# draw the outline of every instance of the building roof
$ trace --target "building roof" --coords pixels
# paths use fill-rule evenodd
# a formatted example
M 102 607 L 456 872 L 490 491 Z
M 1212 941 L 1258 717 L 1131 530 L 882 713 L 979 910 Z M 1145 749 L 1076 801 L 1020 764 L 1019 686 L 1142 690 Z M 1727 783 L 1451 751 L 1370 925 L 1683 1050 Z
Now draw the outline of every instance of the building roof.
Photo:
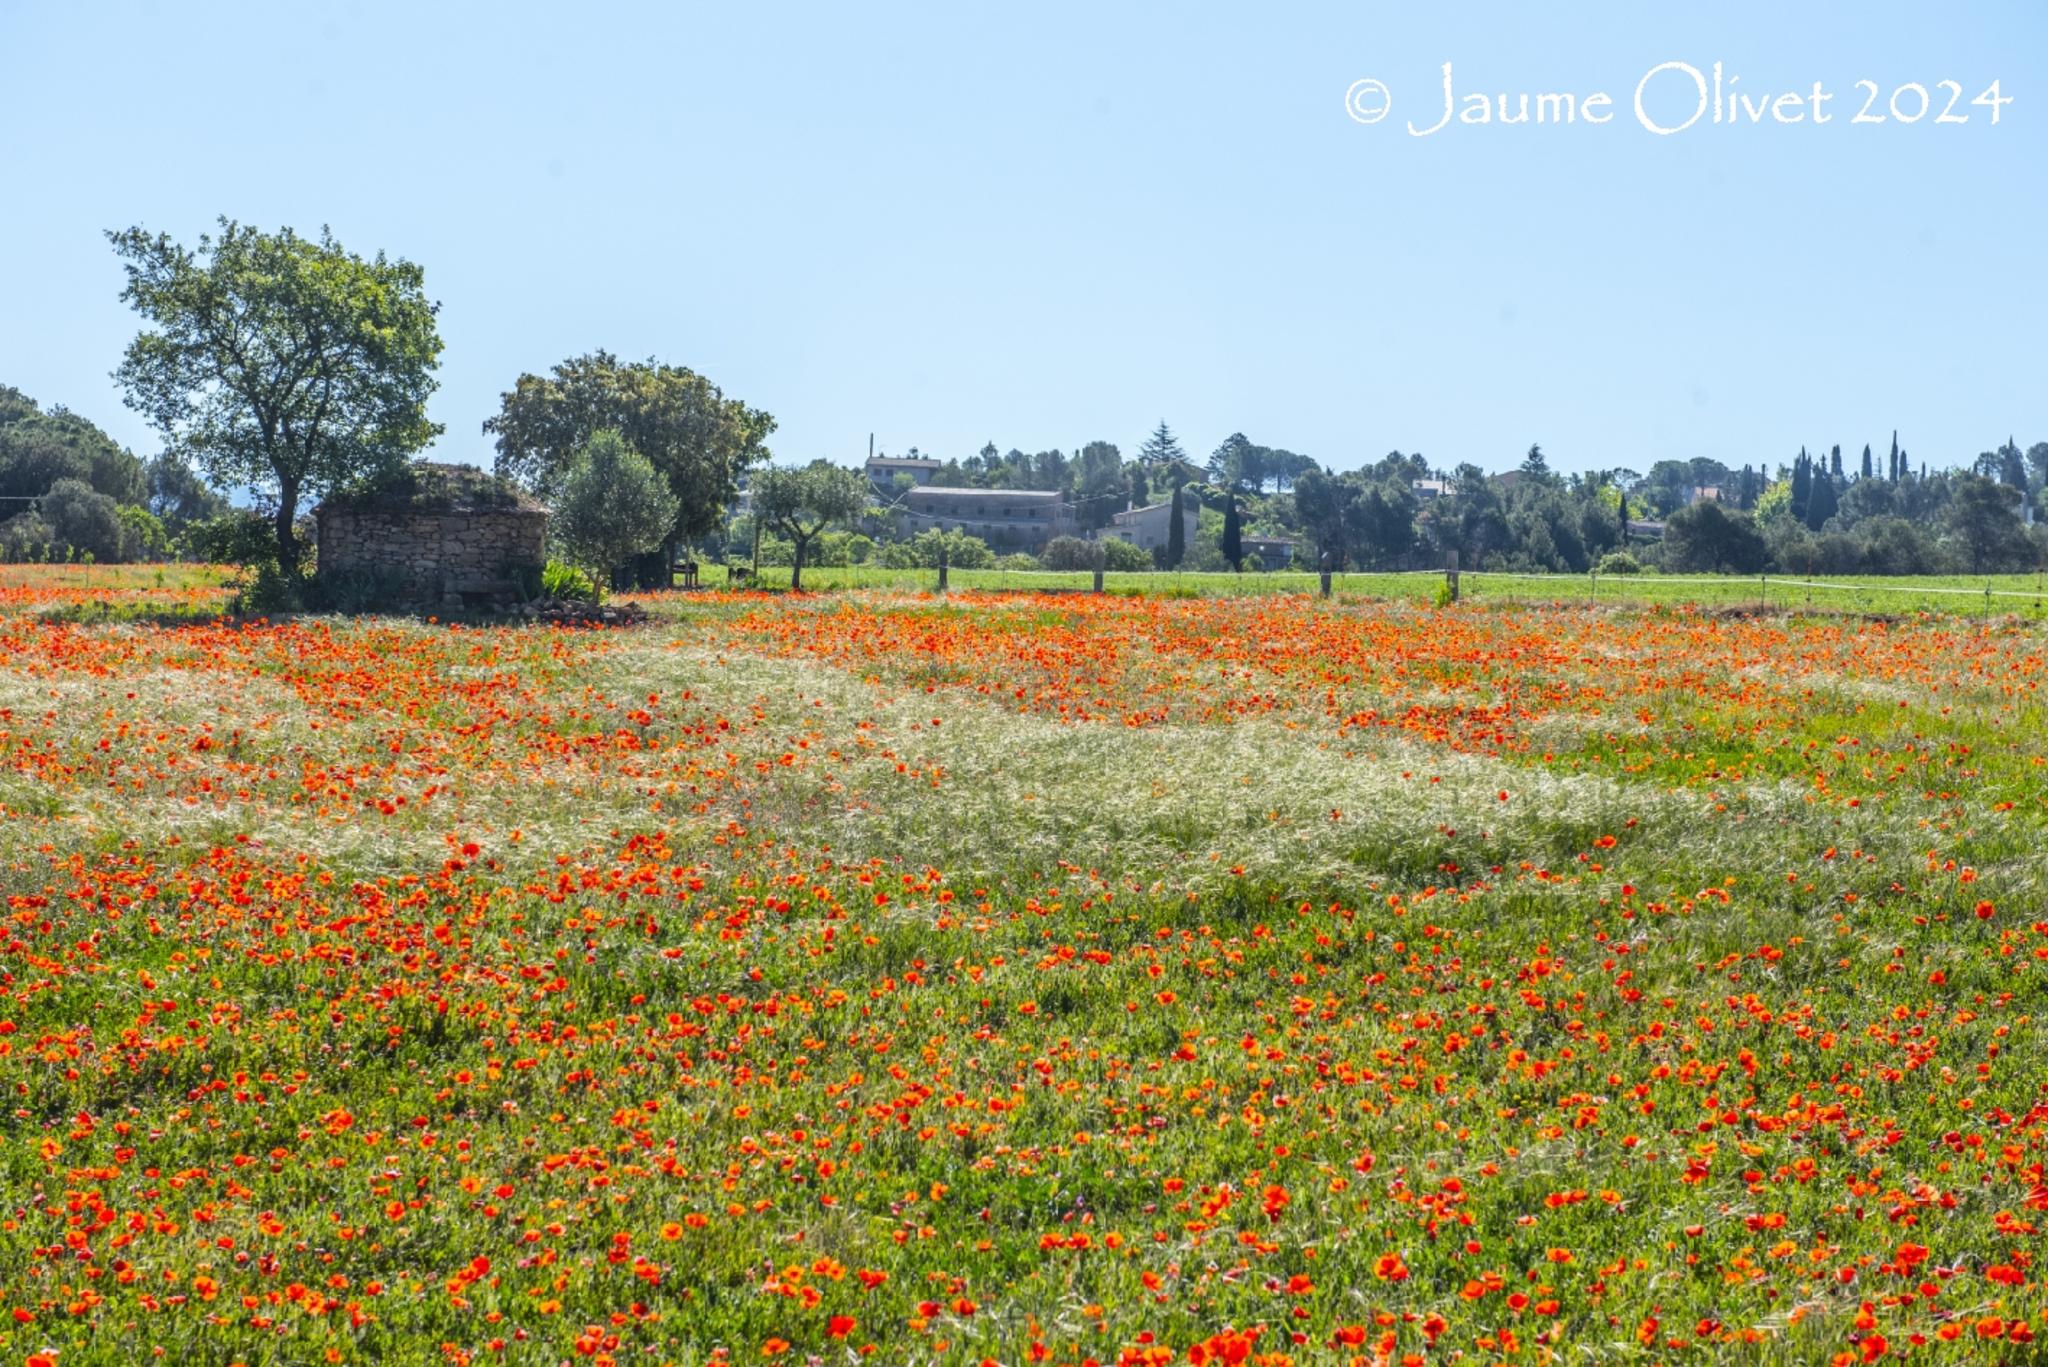
M 909 492 L 905 497 L 914 500 L 934 497 L 990 500 L 1060 501 L 1064 496 L 1058 491 L 1047 491 L 925 485 Z
M 1245 534 L 1240 537 L 1241 543 L 1245 545 L 1290 546 L 1297 544 L 1294 539 L 1285 537 L 1263 536 Z
M 1128 521 L 1144 513 L 1164 511 L 1170 511 L 1171 502 L 1161 502 L 1126 510 L 1112 514 L 1112 521 Z M 1195 501 L 1184 500 L 1183 507 L 1185 512 L 1196 507 Z
M 376 483 L 331 492 L 314 511 L 414 513 L 547 513 L 547 508 L 504 477 L 472 465 L 418 461 Z
M 943 468 L 944 462 L 935 458 L 871 456 L 865 461 L 868 467 L 880 466 L 937 469 Z

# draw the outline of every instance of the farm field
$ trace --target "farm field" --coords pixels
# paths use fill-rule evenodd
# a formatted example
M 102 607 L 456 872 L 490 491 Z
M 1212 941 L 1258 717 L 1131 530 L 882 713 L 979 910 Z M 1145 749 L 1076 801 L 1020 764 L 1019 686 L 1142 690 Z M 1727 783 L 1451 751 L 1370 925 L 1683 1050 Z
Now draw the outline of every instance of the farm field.
M 1598 576 L 1467 571 L 1461 577 L 1461 598 L 1514 603 L 1590 603 L 1624 607 L 1649 605 L 1751 607 L 1793 612 L 2016 614 L 2038 619 L 2048 607 L 2048 582 L 2036 574 L 1891 576 Z M 1312 595 L 1319 590 L 1315 573 L 1276 570 L 1268 573 L 1113 573 L 1105 576 L 1105 591 L 1161 596 Z M 808 565 L 803 587 L 812 593 L 858 588 L 911 592 L 935 590 L 936 570 L 894 570 L 873 566 Z M 1334 598 L 1433 602 L 1445 579 L 1439 571 L 1398 573 L 1344 573 L 1333 576 Z M 949 570 L 950 588 L 997 592 L 1068 592 L 1093 589 L 1089 572 Z M 760 574 L 763 588 L 787 588 L 789 569 L 765 566 Z M 711 567 L 708 583 L 723 584 L 723 568 Z
M 807 595 L 655 595 L 655 621 L 616 631 L 309 617 L 279 624 L 141 620 L 225 601 L 217 576 L 8 568 L 0 576 L 0 1084 L 0 1359 L 49 1363 L 1239 1363 L 2035 1361 L 2048 1325 L 2040 1233 L 2048 1218 L 2047 631 L 2018 600 L 1989 615 L 1914 615 L 1910 581 L 1879 581 L 1859 616 L 1743 614 L 1755 581 L 1631 601 L 1477 590 L 1449 609 L 1346 575 L 1341 596 L 920 593 L 878 586 Z

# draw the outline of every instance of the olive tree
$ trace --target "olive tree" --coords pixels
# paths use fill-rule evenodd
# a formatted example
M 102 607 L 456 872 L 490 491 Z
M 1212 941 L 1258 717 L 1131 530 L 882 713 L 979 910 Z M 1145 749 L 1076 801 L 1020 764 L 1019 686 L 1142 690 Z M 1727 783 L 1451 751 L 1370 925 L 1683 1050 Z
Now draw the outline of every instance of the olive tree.
M 770 467 L 756 473 L 750 490 L 757 517 L 789 539 L 795 549 L 790 588 L 799 590 L 806 549 L 813 538 L 831 525 L 854 522 L 867 507 L 871 489 L 865 476 L 820 460 L 800 468 Z
M 599 596 L 615 569 L 633 557 L 661 545 L 677 516 L 677 499 L 650 460 L 631 448 L 616 429 L 600 429 L 585 443 L 568 470 L 552 513 L 550 531 L 568 561 L 587 571 Z

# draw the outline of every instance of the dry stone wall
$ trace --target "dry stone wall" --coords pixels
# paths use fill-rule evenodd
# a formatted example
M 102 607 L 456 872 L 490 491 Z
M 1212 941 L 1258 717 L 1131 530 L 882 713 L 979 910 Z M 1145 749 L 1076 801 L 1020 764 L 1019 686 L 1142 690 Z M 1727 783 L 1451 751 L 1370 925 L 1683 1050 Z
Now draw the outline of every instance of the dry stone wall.
M 393 592 L 413 601 L 441 602 L 507 598 L 518 594 L 522 579 L 536 580 L 545 563 L 546 512 L 531 509 L 455 511 L 321 509 L 318 519 L 317 572 L 322 577 L 360 576 L 379 580 Z

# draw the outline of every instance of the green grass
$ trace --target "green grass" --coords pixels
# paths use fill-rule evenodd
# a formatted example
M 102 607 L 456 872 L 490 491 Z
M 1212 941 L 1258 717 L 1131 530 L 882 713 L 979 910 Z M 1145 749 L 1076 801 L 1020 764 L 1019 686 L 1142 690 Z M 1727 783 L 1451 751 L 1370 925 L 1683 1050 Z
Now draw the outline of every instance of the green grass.
M 1626 607 L 1660 604 L 1862 613 L 2021 614 L 2038 617 L 2048 605 L 2048 584 L 2040 574 L 1969 576 L 1855 576 L 1531 575 L 1465 571 L 1460 576 L 1460 595 L 1474 600 L 1537 603 L 1588 602 Z M 1242 574 L 1153 572 L 1104 575 L 1105 592 L 1155 596 L 1314 595 L 1320 592 L 1318 575 L 1293 570 Z M 891 570 L 873 566 L 807 566 L 804 588 L 811 593 L 866 589 L 933 593 L 938 582 L 936 570 Z M 1342 600 L 1433 601 L 1446 579 L 1439 571 L 1395 574 L 1345 573 L 1332 576 L 1333 594 Z M 1001 592 L 1089 592 L 1094 588 L 1091 572 L 950 570 L 949 585 L 954 589 Z M 787 568 L 763 567 L 761 587 L 786 590 L 791 575 Z M 706 582 L 723 585 L 716 568 Z

